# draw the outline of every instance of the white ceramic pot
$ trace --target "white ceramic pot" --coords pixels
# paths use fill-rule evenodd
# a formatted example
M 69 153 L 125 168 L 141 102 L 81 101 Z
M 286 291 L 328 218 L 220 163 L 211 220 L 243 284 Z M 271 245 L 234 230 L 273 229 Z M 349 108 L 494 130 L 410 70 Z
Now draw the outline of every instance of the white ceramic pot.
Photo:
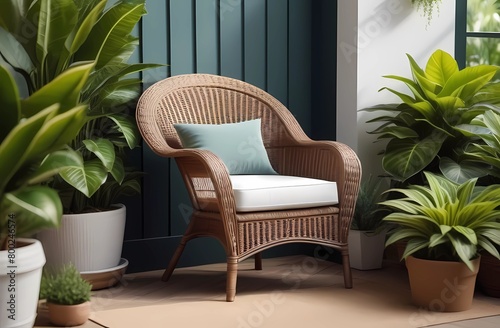
M 37 237 L 42 243 L 47 260 L 46 267 L 50 270 L 55 270 L 69 263 L 73 263 L 80 272 L 103 270 L 117 266 L 120 262 L 124 235 L 126 216 L 126 208 L 123 204 L 119 204 L 115 210 L 91 213 L 63 215 L 61 227 L 54 229 L 47 229 L 38 234 Z
M 349 248 L 350 266 L 355 269 L 362 270 L 367 270 L 378 269 L 382 267 L 383 257 L 385 246 L 386 231 L 384 230 L 377 233 L 370 231 L 350 230 L 348 240 Z
M 19 238 L 17 240 L 18 244 L 23 246 L 13 249 L 0 251 L 0 302 L 1 306 L 0 327 L 5 328 L 32 328 L 36 319 L 40 285 L 42 273 L 42 269 L 45 263 L 44 251 L 42 245 L 38 240 Z

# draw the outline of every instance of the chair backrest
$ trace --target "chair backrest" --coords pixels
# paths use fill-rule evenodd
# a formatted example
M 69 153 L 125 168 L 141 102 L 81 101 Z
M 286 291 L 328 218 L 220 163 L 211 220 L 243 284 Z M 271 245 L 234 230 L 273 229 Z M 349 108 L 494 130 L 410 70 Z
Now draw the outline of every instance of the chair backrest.
M 284 105 L 271 95 L 257 87 L 242 81 L 232 78 L 208 74 L 187 74 L 168 78 L 155 83 L 144 92 L 139 100 L 136 114 L 139 127 L 145 140 L 154 150 L 156 144 L 163 143 L 162 148 L 181 149 L 181 142 L 172 124 L 181 123 L 214 124 L 233 123 L 261 118 L 263 143 L 271 154 L 274 147 L 286 146 L 295 144 L 297 140 L 309 140 L 293 116 Z M 162 141 L 157 140 L 161 135 Z

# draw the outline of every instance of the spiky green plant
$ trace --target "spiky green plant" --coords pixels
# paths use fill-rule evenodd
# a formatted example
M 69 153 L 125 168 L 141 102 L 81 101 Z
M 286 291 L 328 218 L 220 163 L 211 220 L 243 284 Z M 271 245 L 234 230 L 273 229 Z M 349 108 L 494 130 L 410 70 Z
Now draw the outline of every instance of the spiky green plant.
M 370 231 L 378 230 L 382 224 L 382 219 L 387 213 L 386 209 L 378 204 L 385 199 L 383 180 L 382 178 L 376 178 L 370 176 L 361 182 L 352 222 L 351 228 L 355 230 Z
M 49 302 L 62 305 L 75 305 L 90 301 L 91 297 L 91 291 L 92 285 L 81 277 L 80 273 L 73 264 L 68 264 L 52 274 L 47 271 L 43 272 L 40 289 L 40 299 L 45 299 Z
M 473 271 L 473 266 L 471 260 L 477 257 L 481 249 L 500 259 L 500 255 L 495 246 L 500 245 L 500 185 L 491 185 L 487 187 L 476 186 L 477 178 L 471 179 L 461 184 L 455 183 L 441 176 L 424 171 L 429 186 L 412 185 L 404 189 L 399 188 L 388 190 L 404 194 L 403 198 L 387 200 L 381 203 L 394 211 L 383 219 L 398 226 L 390 234 L 386 246 L 401 240 L 408 240 L 403 258 L 412 255 L 421 258 L 433 260 L 460 261 L 464 263 Z

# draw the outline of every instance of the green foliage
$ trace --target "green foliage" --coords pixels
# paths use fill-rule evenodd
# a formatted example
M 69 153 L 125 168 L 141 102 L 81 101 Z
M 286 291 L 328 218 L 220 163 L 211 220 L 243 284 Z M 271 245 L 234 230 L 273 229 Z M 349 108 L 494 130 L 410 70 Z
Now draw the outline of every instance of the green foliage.
M 128 173 L 124 165 L 125 150 L 137 147 L 139 143 L 139 134 L 132 114 L 134 103 L 140 94 L 141 80 L 133 76 L 144 70 L 160 66 L 152 64 L 128 64 L 130 57 L 138 45 L 138 38 L 132 35 L 132 31 L 146 11 L 145 0 L 120 0 L 107 7 L 108 0 L 8 0 L 0 14 L 0 54 L 12 67 L 24 77 L 30 94 L 35 94 L 69 68 L 83 62 L 92 61 L 94 65 L 83 87 L 76 90 L 67 101 L 72 101 L 76 98 L 88 105 L 87 120 L 77 136 L 67 144 L 76 151 L 79 158 L 76 164 L 61 171 L 50 185 L 61 192 L 65 213 L 79 213 L 91 207 L 109 209 L 112 199 L 100 196 L 100 202 L 90 199 L 106 182 L 118 191 L 122 191 L 122 183 Z M 123 187 L 128 190 L 140 190 L 138 181 L 130 188 L 130 182 Z
M 380 203 L 391 208 L 393 212 L 385 217 L 384 221 L 396 224 L 396 228 L 390 232 L 386 246 L 401 240 L 408 240 L 403 257 L 414 255 L 421 258 L 433 260 L 462 261 L 472 270 L 471 260 L 478 256 L 478 252 L 483 249 L 499 259 L 500 255 L 495 246 L 500 245 L 500 185 L 491 185 L 487 187 L 476 186 L 477 179 L 471 179 L 460 185 L 440 176 L 428 172 L 424 172 L 429 186 L 412 185 L 404 189 L 394 189 L 388 190 L 404 194 L 403 198 L 388 200 Z
M 384 216 L 388 214 L 386 209 L 378 204 L 385 199 L 386 194 L 384 192 L 383 179 L 379 178 L 375 179 L 370 175 L 369 178 L 361 182 L 352 222 L 351 228 L 355 230 L 370 231 L 374 231 L 381 227 Z
M 500 22 L 497 17 L 500 13 L 500 1 L 496 0 L 467 0 L 467 31 L 476 32 L 498 32 L 500 29 Z M 500 47 L 499 40 L 494 37 L 468 37 L 466 49 L 466 62 L 467 66 L 473 66 L 481 64 L 491 64 L 500 65 Z
M 466 150 L 469 156 L 479 163 L 486 163 L 490 166 L 489 175 L 497 179 L 500 179 L 500 113 L 489 111 L 475 121 L 476 125 L 463 128 L 468 132 L 477 134 L 481 138 L 484 143 L 472 143 Z
M 427 18 L 427 25 L 429 25 L 433 17 L 434 12 L 437 11 L 439 12 L 439 6 L 442 0 L 411 0 L 412 4 L 416 5 L 417 9 L 422 11 L 423 16 Z
M 40 299 L 45 299 L 49 302 L 64 305 L 75 305 L 90 301 L 92 285 L 82 278 L 78 270 L 71 264 L 63 267 L 58 271 L 54 273 L 50 273 L 46 271 L 43 272 L 40 289 Z
M 491 65 L 480 65 L 459 70 L 458 65 L 451 55 L 441 50 L 436 50 L 428 60 L 424 71 L 411 56 L 407 55 L 410 63 L 412 78 L 390 75 L 384 77 L 404 83 L 409 90 L 409 94 L 385 87 L 381 89 L 393 93 L 403 101 L 397 104 L 384 104 L 365 109 L 366 111 L 381 112 L 380 116 L 373 118 L 369 123 L 381 123 L 379 127 L 370 133 L 378 135 L 378 140 L 388 140 L 383 156 L 382 163 L 384 170 L 395 180 L 403 182 L 415 176 L 420 183 L 424 177 L 418 176 L 424 170 L 436 173 L 440 172 L 457 182 L 462 182 L 475 177 L 480 177 L 488 174 L 488 166 L 467 155 L 465 150 L 471 142 L 482 143 L 481 138 L 470 128 L 476 126 L 472 120 L 489 110 L 500 111 L 497 105 L 500 92 L 500 83 L 490 82 L 500 67 Z
M 43 183 L 66 168 L 76 164 L 78 157 L 74 151 L 65 147 L 75 136 L 86 120 L 86 105 L 79 104 L 77 98 L 71 96 L 85 83 L 93 64 L 83 62 L 66 70 L 62 74 L 26 99 L 21 100 L 18 89 L 13 77 L 7 68 L 0 64 L 0 142 L 0 231 L 0 249 L 4 248 L 4 244 L 7 239 L 9 214 L 15 217 L 16 236 L 30 236 L 43 228 L 57 227 L 60 223 L 62 212 L 62 204 L 57 192 Z

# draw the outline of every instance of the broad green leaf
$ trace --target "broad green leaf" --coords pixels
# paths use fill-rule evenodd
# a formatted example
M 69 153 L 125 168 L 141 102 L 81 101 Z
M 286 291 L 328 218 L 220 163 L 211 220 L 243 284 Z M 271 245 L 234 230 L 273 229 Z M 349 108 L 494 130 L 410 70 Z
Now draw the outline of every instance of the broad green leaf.
M 121 184 L 123 181 L 125 177 L 125 170 L 123 162 L 121 158 L 119 157 L 118 156 L 115 160 L 112 170 L 110 172 L 113 177 L 118 184 Z
M 112 143 L 108 139 L 101 138 L 93 140 L 88 139 L 83 141 L 83 143 L 88 150 L 96 155 L 100 160 L 108 172 L 112 170 L 114 165 L 116 156 L 114 147 Z
M 441 146 L 446 138 L 441 135 L 436 134 L 435 136 L 428 137 L 422 140 L 414 139 L 392 139 L 388 144 L 382 162 L 384 170 L 397 180 L 403 181 L 424 169 L 436 156 L 441 148 Z
M 76 53 L 81 46 L 87 39 L 93 27 L 98 20 L 102 13 L 106 5 L 107 0 L 99 0 L 95 2 L 94 7 L 89 7 L 90 11 L 85 13 L 83 21 L 77 24 L 75 28 L 66 40 L 65 46 L 69 51 L 70 55 Z M 81 9 L 79 7 L 79 12 Z
M 44 126 L 39 130 L 29 147 L 25 150 L 27 153 L 26 159 L 30 160 L 38 157 L 40 153 L 45 154 L 59 149 L 73 140 L 85 123 L 87 105 L 81 105 L 56 116 L 45 122 Z
M 38 21 L 36 53 L 39 63 L 42 63 L 42 69 L 38 74 L 44 79 L 46 83 L 50 81 L 61 72 L 57 70 L 60 57 L 65 51 L 64 43 L 70 32 L 76 24 L 77 20 L 77 9 L 73 0 L 47 0 L 41 1 Z
M 58 227 L 60 223 L 62 215 L 62 204 L 56 191 L 46 186 L 30 186 L 5 194 L 0 203 L 0 213 L 4 218 L 9 214 L 14 214 L 16 221 L 16 232 L 19 236 L 23 236 L 35 233 L 45 228 L 49 228 Z
M 139 133 L 135 122 L 132 117 L 121 114 L 116 114 L 108 116 L 117 125 L 119 130 L 123 135 L 130 149 L 136 148 L 139 144 Z
M 480 66 L 467 67 L 463 69 L 451 76 L 439 94 L 438 97 L 453 96 L 460 97 L 463 101 L 467 101 L 479 90 L 494 77 L 499 68 L 498 66 L 484 65 L 478 65 Z
M 404 252 L 403 253 L 402 258 L 406 258 L 411 255 L 418 251 L 429 247 L 429 240 L 423 239 L 412 239 L 408 241 L 408 242 Z
M 448 179 L 457 183 L 463 183 L 468 180 L 474 178 L 482 177 L 486 175 L 488 170 L 484 163 L 478 163 L 477 161 L 467 160 L 460 161 L 460 164 L 454 161 L 448 157 L 441 157 L 439 164 L 439 168 L 443 175 L 447 177 Z
M 124 45 L 130 41 L 128 37 L 135 26 L 142 16 L 146 13 L 145 8 L 144 1 L 133 0 L 127 1 L 119 1 L 105 12 L 96 24 L 90 33 L 86 41 L 75 55 L 76 60 L 83 60 L 96 59 L 96 69 L 98 69 L 107 63 L 114 57 L 121 52 Z
M 38 184 L 47 181 L 51 177 L 58 174 L 62 169 L 69 167 L 74 167 L 78 166 L 83 165 L 83 161 L 77 152 L 69 148 L 67 149 L 61 150 L 50 153 L 43 161 L 36 171 L 30 174 L 27 178 L 27 184 L 31 185 Z
M 428 100 L 434 100 L 436 96 L 441 90 L 441 86 L 427 78 L 425 73 L 418 65 L 411 55 L 407 54 L 409 60 L 412 73 L 416 81 L 423 91 L 425 95 Z
M 432 54 L 427 63 L 425 71 L 427 77 L 432 81 L 439 85 L 444 86 L 449 79 L 452 75 L 459 71 L 458 65 L 455 59 L 449 54 L 441 50 L 437 50 Z
M 79 97 L 79 93 L 85 82 L 91 69 L 93 68 L 93 62 L 88 62 L 70 68 L 62 73 L 49 83 L 44 86 L 33 94 L 28 98 L 21 101 L 21 108 L 24 115 L 29 117 L 35 114 L 41 110 L 55 103 L 60 103 L 63 111 L 74 107 L 78 103 Z
M 34 66 L 31 59 L 21 43 L 12 35 L 0 27 L 0 45 L 3 45 L 0 49 L 0 53 L 7 63 L 8 63 L 13 67 L 20 70 L 25 72 L 25 76 L 29 74 L 34 70 Z
M 385 87 L 381 89 L 378 91 L 386 90 L 392 93 L 400 98 L 404 103 L 411 104 L 415 103 L 416 101 L 415 99 L 411 97 L 406 94 L 393 89 L 391 88 Z
M 0 110 L 2 118 L 0 121 L 0 143 L 7 135 L 18 123 L 21 117 L 19 100 L 20 98 L 16 83 L 14 79 L 7 69 L 4 66 L 0 65 Z
M 426 96 L 421 87 L 414 81 L 410 79 L 404 77 L 393 75 L 386 75 L 385 78 L 387 78 L 399 81 L 405 83 L 408 88 L 409 88 L 416 100 L 417 101 L 421 102 L 426 100 Z M 384 89 L 383 87 L 379 92 Z
M 477 247 L 474 245 L 469 243 L 465 243 L 460 239 L 455 238 L 450 235 L 449 237 L 454 249 L 461 260 L 461 261 L 465 263 L 472 272 L 474 268 L 471 261 L 470 261 L 473 257 L 477 255 Z
M 467 227 L 456 225 L 458 226 L 453 226 L 453 229 L 458 232 L 469 240 L 469 242 L 475 245 L 477 245 L 478 242 L 476 234 L 473 230 Z
M 0 145 L 0 158 L 10 160 L 0 160 L 0 192 L 4 190 L 5 187 L 11 178 L 23 164 L 27 155 L 26 151 L 34 138 L 43 125 L 47 118 L 54 114 L 58 109 L 58 105 L 54 105 L 23 121 L 22 121 L 12 129 Z
M 60 176 L 68 183 L 87 197 L 91 197 L 107 179 L 108 171 L 99 159 L 89 161 L 85 162 L 83 166 L 63 169 L 60 173 Z

